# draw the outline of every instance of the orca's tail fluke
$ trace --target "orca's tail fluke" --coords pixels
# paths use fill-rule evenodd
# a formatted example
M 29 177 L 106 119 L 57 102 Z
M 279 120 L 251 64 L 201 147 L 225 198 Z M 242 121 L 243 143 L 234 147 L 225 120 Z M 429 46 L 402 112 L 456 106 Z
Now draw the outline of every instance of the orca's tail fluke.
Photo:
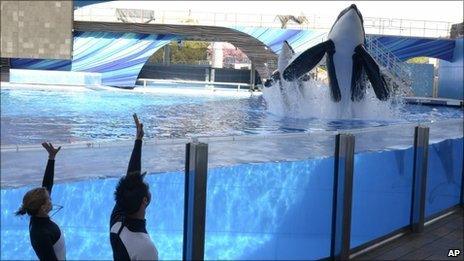
M 363 45 L 360 45 L 355 48 L 355 53 L 353 56 L 353 62 L 355 62 L 355 59 L 359 61 L 357 62 L 362 65 L 372 86 L 377 98 L 380 100 L 384 101 L 388 99 L 390 95 L 390 92 L 383 76 L 381 75 L 379 67 L 375 61 L 371 56 L 366 50 Z M 358 91 L 364 91 L 357 87 L 357 82 L 353 80 L 356 76 L 354 70 L 353 72 L 352 83 L 351 82 L 352 97 L 359 97 Z M 354 64 L 353 68 L 356 66 Z

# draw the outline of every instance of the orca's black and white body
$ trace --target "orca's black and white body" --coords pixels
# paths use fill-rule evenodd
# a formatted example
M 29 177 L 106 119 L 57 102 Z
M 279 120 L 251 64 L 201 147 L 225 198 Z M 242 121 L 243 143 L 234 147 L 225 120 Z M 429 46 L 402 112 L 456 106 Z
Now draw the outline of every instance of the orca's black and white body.
M 282 109 L 288 112 L 293 107 L 294 107 L 303 96 L 304 82 L 309 80 L 310 78 L 308 74 L 305 74 L 293 82 L 289 82 L 284 80 L 281 76 L 281 72 L 287 67 L 295 52 L 288 42 L 284 41 L 280 52 L 278 58 L 277 65 L 277 69 L 273 73 L 270 78 L 264 82 L 264 86 L 268 88 L 272 87 L 276 89 L 275 91 L 279 92 L 282 103 Z
M 277 70 L 274 71 L 270 78 L 265 81 L 264 84 L 265 87 L 270 87 L 277 84 L 281 89 L 282 90 L 284 88 L 281 77 L 281 74 L 288 65 L 295 52 L 288 42 L 284 41 L 282 45 L 282 47 L 278 57 L 277 66 Z M 310 80 L 309 79 L 309 74 L 305 74 L 299 78 L 298 81 L 298 85 L 301 89 L 302 87 L 302 82 Z
M 376 97 L 380 100 L 387 100 L 389 96 L 389 90 L 377 64 L 364 47 L 365 39 L 365 34 L 363 26 L 363 17 L 357 8 L 354 4 L 341 12 L 331 29 L 328 35 L 328 40 L 313 47 L 293 57 L 289 62 L 287 67 L 281 71 L 284 79 L 288 81 L 292 81 L 299 78 L 316 66 L 325 55 L 332 100 L 338 102 L 342 100 L 347 100 L 350 96 L 352 101 L 358 101 L 364 98 L 365 88 L 363 77 L 363 71 L 371 83 Z

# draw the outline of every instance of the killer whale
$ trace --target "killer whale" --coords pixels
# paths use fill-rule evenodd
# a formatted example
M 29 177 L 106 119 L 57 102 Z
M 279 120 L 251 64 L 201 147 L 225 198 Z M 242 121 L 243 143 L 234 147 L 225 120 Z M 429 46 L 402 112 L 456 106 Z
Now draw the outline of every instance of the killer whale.
M 282 47 L 278 57 L 277 66 L 277 70 L 274 71 L 270 77 L 270 78 L 265 81 L 264 84 L 265 87 L 270 87 L 276 84 L 278 84 L 282 91 L 283 88 L 281 80 L 281 73 L 287 66 L 292 57 L 295 53 L 294 49 L 293 49 L 289 43 L 285 40 L 282 44 Z M 299 83 L 301 83 L 301 81 L 308 81 L 310 78 L 308 74 L 305 74 L 299 78 Z
M 379 66 L 367 51 L 364 46 L 365 40 L 365 34 L 363 24 L 363 18 L 356 6 L 353 4 L 342 11 L 337 18 L 328 35 L 328 40 L 310 48 L 303 52 L 291 58 L 287 66 L 283 71 L 282 75 L 285 80 L 290 81 L 297 79 L 316 66 L 325 55 L 332 100 L 339 102 L 342 98 L 342 93 L 346 95 L 349 90 L 351 91 L 351 101 L 358 101 L 364 98 L 365 91 L 366 87 L 364 79 L 366 74 L 372 86 L 376 97 L 380 100 L 386 100 L 390 97 L 390 92 L 384 79 L 380 72 Z

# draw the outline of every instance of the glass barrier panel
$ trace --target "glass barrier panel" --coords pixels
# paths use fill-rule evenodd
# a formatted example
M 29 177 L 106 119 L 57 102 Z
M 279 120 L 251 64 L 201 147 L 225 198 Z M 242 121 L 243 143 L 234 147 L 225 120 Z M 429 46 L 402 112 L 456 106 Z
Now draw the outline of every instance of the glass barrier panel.
M 462 185 L 463 165 L 463 119 L 453 120 L 428 124 L 430 128 L 428 171 L 426 191 L 425 217 L 430 217 L 442 211 L 459 204 Z
M 320 134 L 297 134 L 267 136 L 239 137 L 199 140 L 209 144 L 209 161 L 207 187 L 205 251 L 205 260 L 240 260 L 261 259 L 277 260 L 304 259 L 308 260 L 329 257 L 330 251 L 334 161 L 333 161 L 335 138 L 331 132 Z
M 134 142 L 119 142 L 110 144 L 64 144 L 56 158 L 55 181 L 51 197 L 53 203 L 64 207 L 51 218 L 59 225 L 65 237 L 67 258 L 78 260 L 109 260 L 113 259 L 109 236 L 109 222 L 114 203 L 114 191 L 120 176 L 125 175 Z M 177 143 L 167 142 L 163 143 L 159 142 L 144 143 L 142 150 L 142 171 L 148 171 L 145 180 L 149 185 L 152 198 L 146 216 L 148 233 L 159 251 L 159 259 L 182 259 L 183 230 L 184 174 L 185 140 Z M 47 152 L 39 145 L 36 146 L 2 147 L 1 182 L 1 260 L 19 259 L 24 260 L 37 259 L 30 243 L 28 228 L 29 216 L 18 217 L 13 214 L 20 206 L 25 193 L 30 189 L 41 185 L 47 159 Z
M 414 138 L 414 125 L 401 125 L 349 131 L 355 135 L 355 158 L 353 182 L 351 237 L 350 247 L 354 248 L 390 233 L 405 226 L 409 225 L 410 221 L 413 172 Z

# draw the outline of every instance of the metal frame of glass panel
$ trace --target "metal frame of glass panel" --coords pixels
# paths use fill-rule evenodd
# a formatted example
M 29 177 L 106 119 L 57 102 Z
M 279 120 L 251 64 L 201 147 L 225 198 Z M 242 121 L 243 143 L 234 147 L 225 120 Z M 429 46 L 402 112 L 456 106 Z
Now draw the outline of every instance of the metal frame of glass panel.
M 185 179 L 185 194 L 183 260 L 204 260 L 205 229 L 206 201 L 208 149 L 208 144 L 204 143 L 193 142 L 186 145 Z M 335 141 L 334 162 L 334 178 L 332 224 L 331 251 L 330 259 L 343 260 L 350 258 L 350 243 L 354 160 L 355 138 L 353 134 L 338 134 Z M 413 187 L 411 202 L 411 221 L 409 225 L 365 244 L 361 248 L 357 248 L 351 257 L 407 232 L 409 228 L 414 232 L 422 232 L 425 220 L 425 194 L 428 166 L 429 132 L 429 127 L 421 126 L 416 126 L 414 137 Z M 461 207 L 464 202 L 464 172 L 461 190 Z
M 348 134 L 338 134 L 336 137 L 335 147 L 334 168 L 333 207 L 332 216 L 332 228 L 331 251 L 331 257 L 336 260 L 345 260 L 349 258 L 350 248 L 351 217 L 352 203 L 353 174 L 354 164 L 354 153 L 355 139 L 354 135 Z
M 183 256 L 183 260 L 203 260 L 204 258 L 205 221 L 206 211 L 206 199 L 207 177 L 208 145 L 204 143 L 198 143 L 195 142 L 186 144 L 185 181 L 184 218 Z
M 425 217 L 425 207 L 426 185 L 428 166 L 429 133 L 429 127 L 417 126 L 415 127 L 414 144 L 414 153 L 413 176 L 413 187 L 411 207 L 411 228 L 413 232 L 422 232 L 424 227 Z

